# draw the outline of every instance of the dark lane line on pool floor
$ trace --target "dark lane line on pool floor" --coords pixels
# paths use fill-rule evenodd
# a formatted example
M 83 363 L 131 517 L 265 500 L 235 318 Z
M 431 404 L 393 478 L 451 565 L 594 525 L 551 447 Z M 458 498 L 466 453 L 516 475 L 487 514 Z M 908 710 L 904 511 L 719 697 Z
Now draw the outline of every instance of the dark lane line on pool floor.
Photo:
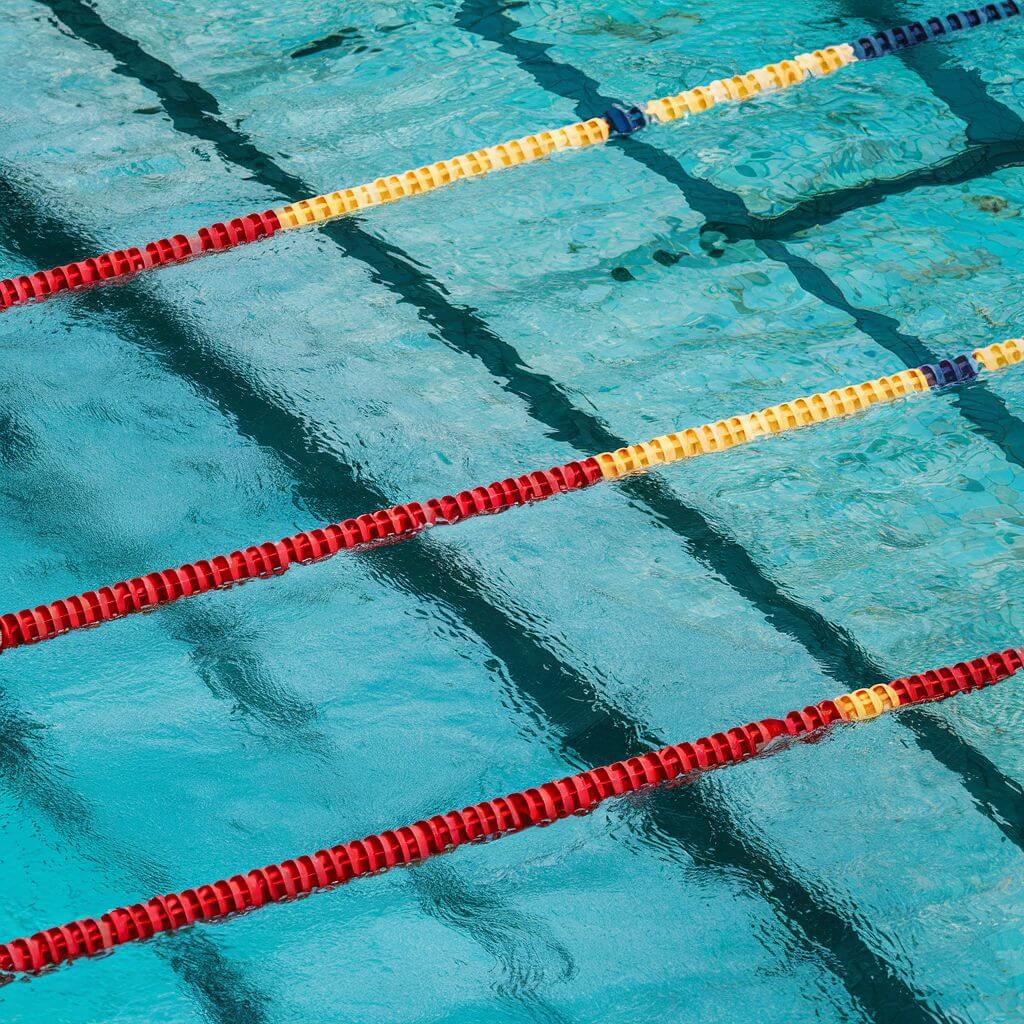
M 573 765 L 591 767 L 664 743 L 606 700 L 595 683 L 602 678 L 596 667 L 571 667 L 550 651 L 531 629 L 532 618 L 524 609 L 497 606 L 483 590 L 479 573 L 454 554 L 427 542 L 379 549 L 364 555 L 370 571 L 387 583 L 459 618 L 506 668 L 513 702 L 531 716 L 535 728 L 553 736 L 557 751 Z M 267 451 L 275 453 L 296 482 L 295 496 L 321 519 L 343 518 L 350 510 L 387 504 L 384 496 L 317 438 L 316 428 L 260 391 L 177 311 L 139 281 L 123 287 L 82 294 L 79 308 L 100 318 L 124 340 L 154 357 L 161 367 L 183 380 L 234 423 L 237 430 Z M 714 783 L 671 791 L 648 807 L 655 845 L 680 847 L 693 861 L 737 886 L 737 877 L 762 896 L 807 952 L 835 972 L 856 1001 L 871 1007 L 876 990 L 873 979 L 890 977 L 893 968 L 865 944 L 851 924 L 828 901 L 825 893 L 808 890 L 776 854 L 747 837 Z M 52 204 L 19 190 L 0 166 L 0 226 L 8 246 L 15 246 L 28 259 L 43 257 L 55 247 L 90 245 L 94 240 L 53 211 Z M 896 976 L 884 1002 L 870 1018 L 880 1022 L 945 1020 L 923 1010 L 923 997 Z
M 641 499 L 653 490 L 659 501 L 654 510 L 660 521 L 679 532 L 679 512 L 681 508 L 688 516 L 695 516 L 698 529 L 690 541 L 693 548 L 708 550 L 714 555 L 713 569 L 724 569 L 740 583 L 747 594 L 758 596 L 763 600 L 770 597 L 768 610 L 771 620 L 775 622 L 788 619 L 794 624 L 803 624 L 802 632 L 804 641 L 810 640 L 813 648 L 819 643 L 813 635 L 815 629 L 825 628 L 826 637 L 834 642 L 836 633 L 824 619 L 787 597 L 783 599 L 774 585 L 764 577 L 753 563 L 745 549 L 723 535 L 717 533 L 699 514 L 683 505 L 659 482 L 652 488 L 635 488 L 633 495 Z M 854 947 L 854 956 L 846 958 L 852 963 L 874 960 L 873 976 L 885 976 L 891 973 L 889 966 L 864 945 L 863 940 L 832 908 L 818 899 L 817 894 L 808 894 L 792 876 L 788 876 L 791 885 L 789 890 L 790 902 L 799 907 L 796 912 L 806 933 L 814 936 L 813 941 L 827 948 L 829 935 L 837 936 L 840 944 L 846 943 L 847 950 Z M 186 102 L 184 110 L 179 104 L 177 114 L 187 115 L 183 124 L 201 125 L 205 133 L 200 137 L 209 138 L 208 132 L 212 130 L 213 140 L 224 155 L 225 140 L 232 145 L 228 149 L 241 147 L 241 151 L 248 160 L 255 153 L 264 167 L 273 161 L 256 150 L 247 137 L 233 131 L 221 122 Z M 147 75 L 133 76 L 155 91 L 168 108 L 173 96 L 196 96 L 197 92 L 207 98 L 204 102 L 216 109 L 216 101 L 193 83 L 184 82 L 173 70 L 161 62 L 155 62 L 157 70 L 163 79 L 158 78 L 155 83 L 147 78 L 154 69 L 154 59 L 143 53 L 146 62 Z M 737 838 L 731 851 L 734 856 L 745 854 L 748 859 L 748 865 L 740 865 L 748 875 L 752 865 L 756 866 L 758 876 L 762 882 L 774 874 L 776 880 L 783 880 L 788 871 L 780 862 L 776 863 L 767 858 L 736 829 L 735 823 L 730 821 L 729 826 L 736 834 Z M 108 27 L 104 26 L 100 36 L 105 39 L 108 46 L 113 45 L 118 52 L 112 54 L 121 64 L 124 73 L 124 46 L 128 45 L 128 56 L 142 54 L 138 44 L 115 32 L 113 41 L 107 37 Z M 999 775 L 991 765 L 976 760 L 964 777 L 966 781 L 973 783 L 979 780 L 987 781 L 992 785 L 998 785 Z M 434 297 L 441 305 L 442 311 L 461 312 L 475 318 L 475 322 L 493 338 L 499 341 L 474 312 L 450 306 L 439 291 Z M 490 609 L 488 615 L 495 611 L 504 621 L 504 628 L 512 628 L 513 637 L 515 633 L 515 622 L 495 609 Z M 870 1002 L 874 997 L 874 990 L 868 985 L 860 996 Z M 920 1001 L 907 989 L 910 998 L 907 1005 L 920 1010 Z M 775 908 L 785 919 L 786 901 L 775 901 Z M 856 970 L 847 966 L 846 982 L 856 982 Z M 948 744 L 943 753 L 947 761 L 952 759 L 952 744 Z M 868 680 L 865 673 L 856 677 L 855 685 L 863 685 Z M 573 673 L 577 683 L 583 684 L 585 693 L 589 685 L 577 673 Z M 522 365 L 517 353 L 507 343 L 501 342 L 513 354 L 518 365 Z M 471 606 L 463 610 L 471 614 L 479 610 L 471 607 L 474 603 L 473 599 L 462 603 Z M 548 380 L 549 385 L 563 401 L 568 402 L 567 398 Z M 587 419 L 586 415 L 574 410 L 570 403 L 569 408 L 577 419 Z M 880 681 L 888 675 L 875 668 L 875 681 Z M 724 816 L 724 807 L 711 808 L 711 813 L 720 816 Z M 375 245 L 380 245 L 373 237 L 360 232 L 362 237 Z M 752 573 L 753 586 L 742 576 L 746 570 Z M 592 426 L 601 430 L 607 430 L 598 420 L 592 420 Z M 856 645 L 848 639 L 847 651 L 857 651 Z M 728 850 L 720 849 L 720 859 L 728 860 Z M 670 826 L 669 833 L 676 832 L 675 839 L 680 840 L 679 830 Z M 283 454 L 289 451 L 287 445 L 278 450 Z M 803 900 L 797 898 L 801 890 L 806 894 Z M 566 710 L 573 713 L 576 709 L 570 704 Z M 413 270 L 408 264 L 400 263 L 408 271 Z M 304 440 L 300 435 L 298 442 L 301 449 Z M 491 637 L 492 643 L 497 643 L 500 637 Z M 828 656 L 833 659 L 837 656 L 833 650 Z M 806 628 L 808 621 L 812 627 L 810 634 Z M 209 355 L 204 370 L 209 370 Z M 920 1019 L 935 1019 L 932 1014 Z M 545 689 L 544 696 L 550 698 L 550 692 Z M 524 679 L 523 673 L 516 673 L 519 679 Z M 104 298 L 99 296 L 96 301 L 103 302 Z M 90 31 L 95 31 L 96 27 L 94 22 Z M 530 682 L 531 677 L 525 676 L 526 682 Z M 704 794 L 699 794 L 696 799 L 702 799 Z M 252 171 L 251 165 L 242 164 Z M 614 747 L 605 747 L 609 751 L 613 751 Z M 174 112 L 167 109 L 174 119 Z M 282 411 L 275 408 L 275 415 Z M 230 151 L 225 158 L 231 159 Z M 175 123 L 177 127 L 182 128 L 182 124 Z M 350 229 L 356 226 L 349 222 Z M 351 472 L 346 466 L 346 470 L 350 476 Z M 776 884 L 772 891 L 779 889 Z M 606 761 L 608 756 L 601 755 Z M 426 315 L 427 322 L 432 322 Z M 94 18 L 96 13 L 90 11 Z M 300 184 L 302 191 L 306 188 Z M 518 658 L 518 650 L 514 652 Z M 618 712 L 608 712 L 612 715 Z
M 740 225 L 723 222 L 705 222 L 700 231 L 702 236 L 714 234 L 729 242 L 748 240 L 787 240 L 802 232 L 825 226 L 843 218 L 847 214 L 882 204 L 887 198 L 904 196 L 924 188 L 940 188 L 967 183 L 990 175 L 997 171 L 1024 165 L 1024 137 L 979 143 L 934 163 L 888 178 L 871 179 L 863 183 L 823 192 L 799 201 L 777 215 L 766 216 L 752 215 L 746 224 Z
M 750 222 L 743 225 L 706 221 L 700 229 L 701 234 L 718 233 L 728 242 L 770 239 L 779 243 L 813 227 L 823 227 L 843 218 L 846 214 L 880 205 L 890 198 L 906 196 L 921 188 L 940 188 L 967 183 L 1000 171 L 1024 165 L 1024 138 L 979 143 L 934 163 L 888 178 L 873 178 L 862 183 L 819 193 L 769 217 L 751 215 Z
M 996 822 L 1011 841 L 1024 848 L 1024 788 L 1001 773 L 990 760 L 942 724 L 940 716 L 917 709 L 900 720 L 910 728 L 919 744 L 950 770 L 959 775 L 981 811 Z M 725 576 L 729 583 L 762 611 L 771 622 L 802 644 L 837 680 L 856 686 L 857 678 L 883 681 L 890 676 L 848 633 L 813 609 L 795 602 L 757 569 L 757 596 L 754 600 L 747 593 L 747 579 Z M 490 41 L 512 57 L 542 87 L 577 103 L 577 111 L 593 103 L 592 109 L 603 109 L 615 101 L 601 94 L 598 84 L 578 69 L 553 59 L 547 52 L 551 45 L 516 38 L 519 23 L 494 6 L 493 0 L 463 0 L 455 21 L 464 30 Z M 909 367 L 935 361 L 939 357 L 915 338 L 899 332 L 896 320 L 850 306 L 837 285 L 822 270 L 802 260 L 802 270 L 796 281 L 813 295 L 851 316 L 859 329 L 902 357 Z M 750 217 L 741 198 L 703 179 L 690 176 L 674 158 L 632 137 L 621 140 L 628 155 L 640 154 L 641 163 L 679 187 L 692 207 L 705 216 L 723 208 L 742 211 L 742 218 Z M 1024 447 L 1024 425 L 1016 417 L 999 415 L 1004 403 L 988 391 L 977 409 L 977 392 L 966 389 L 953 399 L 965 410 L 972 410 L 978 420 L 989 425 L 985 436 L 997 442 L 1012 435 L 1015 449 Z M 761 246 L 764 254 L 785 264 L 788 250 L 774 242 Z M 754 565 L 744 550 L 748 573 Z M 517 9 L 528 5 L 524 2 L 516 2 Z M 722 574 L 721 564 L 712 568 Z
M 918 48 L 931 52 L 898 51 L 897 56 L 964 125 L 965 138 L 971 148 L 966 152 L 979 151 L 983 154 L 982 171 L 997 154 L 1006 151 L 1024 153 L 1024 121 L 1019 114 L 991 95 L 984 80 L 978 72 L 964 67 L 956 62 L 954 49 L 945 44 L 931 48 Z M 980 392 L 962 395 L 956 403 L 972 423 L 989 422 L 991 431 L 980 431 L 998 443 L 999 435 L 1004 439 L 1000 446 L 1005 450 L 1022 451 L 1021 420 L 1009 413 L 1003 400 L 990 391 L 996 403 L 989 403 Z M 838 0 L 837 8 L 844 16 L 861 18 L 881 29 L 913 18 L 901 4 L 859 0 Z
M 215 698 L 231 700 L 233 714 L 272 730 L 265 738 L 310 756 L 317 764 L 305 766 L 312 779 L 333 779 L 341 762 L 340 753 L 328 735 L 315 728 L 320 710 L 294 691 L 276 682 L 249 637 L 239 638 L 239 626 L 211 603 L 176 606 L 161 622 L 169 636 L 189 646 L 199 676 Z M 432 864 L 404 874 L 422 907 L 444 926 L 465 933 L 495 960 L 508 982 L 498 982 L 499 995 L 507 1001 L 519 1001 L 535 1019 L 557 1024 L 564 1019 L 528 982 L 539 977 L 532 965 L 543 962 L 542 950 L 546 949 L 564 979 L 575 971 L 571 955 L 543 923 L 495 900 L 478 881 L 472 891 L 453 869 L 445 875 L 451 887 L 445 892 L 432 881 L 437 868 Z M 0 408 L 0 425 L 11 426 L 16 445 L 6 463 L 15 494 L 8 498 L 24 510 L 20 520 L 29 532 L 34 526 L 33 509 L 61 502 L 64 515 L 86 525 L 75 534 L 80 545 L 93 552 L 119 550 L 114 540 L 104 537 L 97 524 L 105 523 L 100 500 L 84 491 L 81 479 L 59 473 L 57 452 L 47 453 L 43 444 L 18 418 L 14 410 Z M 16 382 L 0 380 L 0 394 L 20 394 Z M 147 884 L 150 891 L 168 889 L 165 882 Z
M 514 34 L 522 25 L 492 0 L 463 0 L 455 19 L 460 28 L 491 42 L 514 59 L 541 87 L 574 102 L 577 116 L 585 117 L 621 101 L 601 93 L 599 84 L 579 69 L 549 56 L 550 44 L 521 39 Z M 851 318 L 859 330 L 911 368 L 943 358 L 920 339 L 900 330 L 898 319 L 850 303 L 836 283 L 821 268 L 773 239 L 754 239 L 756 245 L 766 257 L 785 266 L 804 291 Z M 608 143 L 679 189 L 690 208 L 710 222 L 750 225 L 752 218 L 742 197 L 707 180 L 690 175 L 676 158 L 635 136 L 613 138 Z M 1024 422 L 1009 411 L 1004 401 L 985 384 L 953 394 L 950 401 L 971 424 L 1010 461 L 1024 469 Z M 518 9 L 528 6 L 525 0 L 514 5 Z
M 478 358 L 505 390 L 523 399 L 534 419 L 548 428 L 548 435 L 586 452 L 620 448 L 627 441 L 613 434 L 600 419 L 576 407 L 563 389 L 548 376 L 530 370 L 514 347 L 496 334 L 474 309 L 451 304 L 439 283 L 425 274 L 406 253 L 360 228 L 354 217 L 328 224 L 322 230 L 345 254 L 359 259 L 371 269 L 371 279 L 417 309 L 422 318 L 452 350 Z M 803 646 L 828 673 L 851 687 L 884 681 L 894 674 L 870 659 L 850 635 L 786 593 L 756 565 L 745 548 L 716 527 L 696 509 L 679 499 L 661 477 L 653 475 L 623 481 L 620 486 L 637 508 L 686 541 L 689 552 L 759 610 L 771 624 Z M 250 172 L 260 182 L 290 198 L 314 191 L 304 182 L 282 170 L 243 133 L 226 125 L 219 117 L 219 104 L 209 92 L 142 50 L 138 43 L 104 23 L 95 11 L 78 0 L 38 0 L 59 15 L 68 31 L 117 60 L 119 72 L 156 93 L 178 132 L 211 141 L 224 160 Z M 941 751 L 944 765 L 960 776 L 978 806 L 1018 845 L 1024 844 L 1024 792 L 967 742 L 956 743 L 936 732 L 928 711 L 904 719 L 933 756 Z M 584 90 L 591 87 L 592 81 L 582 76 Z
M 979 73 L 956 62 L 955 49 L 942 42 L 934 47 L 897 51 L 896 57 L 919 77 L 937 99 L 944 103 L 965 125 L 965 136 L 970 145 L 982 145 L 989 142 L 1014 140 L 1021 141 L 1024 136 L 1024 121 L 1018 113 L 991 95 L 986 83 Z M 880 23 L 890 17 L 898 21 L 908 18 L 903 4 L 876 0 L 834 0 L 837 9 L 843 16 L 859 18 L 871 24 Z
M 849 212 L 877 205 L 887 197 L 906 195 L 916 189 L 964 184 L 999 170 L 1024 165 L 1024 119 L 1015 111 L 991 95 L 981 74 L 956 63 L 953 48 L 940 43 L 932 47 L 898 51 L 896 55 L 965 126 L 966 149 L 934 163 L 891 178 L 876 179 L 830 191 L 802 200 L 775 216 L 750 216 L 745 223 L 706 223 L 701 230 L 717 231 L 730 240 L 767 238 L 781 241 L 801 231 L 830 224 Z M 881 30 L 915 17 L 898 4 L 839 0 L 833 4 L 840 17 L 861 19 Z
M 937 47 L 927 50 L 900 51 L 897 55 L 952 112 L 965 123 L 966 149 L 935 163 L 891 178 L 877 179 L 812 196 L 773 216 L 750 216 L 746 223 L 706 223 L 700 230 L 718 232 L 728 240 L 765 239 L 783 240 L 797 233 L 834 222 L 847 213 L 876 205 L 888 197 L 905 195 L 917 189 L 964 184 L 997 171 L 1024 165 L 1024 121 L 1020 114 L 992 96 L 979 72 L 955 63 L 948 48 Z M 880 29 L 909 17 L 898 4 L 868 4 L 847 0 L 837 5 L 842 16 L 862 18 Z
M 25 804 L 36 807 L 68 850 L 101 867 L 117 864 L 119 874 L 140 891 L 172 892 L 177 885 L 169 872 L 99 832 L 86 801 L 65 781 L 70 775 L 52 749 L 47 749 L 47 728 L 41 723 L 30 719 L 0 685 L 0 784 Z M 270 1000 L 217 946 L 211 936 L 196 932 L 183 934 L 180 941 L 154 943 L 155 953 L 169 963 L 199 1007 L 217 1024 L 269 1024 L 266 1008 Z M 8 470 L 33 464 L 42 449 L 36 438 L 11 409 L 0 408 L 0 466 Z
M 782 594 L 762 574 L 742 547 L 719 533 L 695 511 L 680 503 L 661 481 L 649 478 L 632 485 L 632 496 L 648 503 L 661 523 L 688 539 L 693 552 L 713 556 L 708 567 L 727 579 L 766 613 L 771 622 L 799 628 L 794 637 L 813 653 L 823 635 L 828 642 L 822 647 L 831 663 L 854 654 L 853 671 L 846 676 L 856 685 L 869 681 L 881 681 L 890 675 L 868 662 L 852 640 L 844 635 L 836 651 L 836 641 L 840 635 L 824 618 Z M 84 9 L 93 16 L 80 26 L 89 32 L 88 41 L 112 54 L 121 64 L 121 70 L 157 93 L 179 131 L 199 124 L 203 129 L 202 137 L 212 139 L 225 158 L 257 173 L 271 161 L 252 146 L 252 141 L 205 114 L 206 108 L 217 109 L 216 101 L 207 93 L 143 51 L 138 44 L 100 22 L 94 11 Z M 929 738 L 928 748 L 946 764 L 958 763 L 958 771 L 977 803 L 1005 831 L 1013 819 L 1009 811 L 1014 795 L 1008 784 L 1000 788 L 1000 773 L 980 754 L 966 760 L 955 737 L 934 736 L 925 718 L 916 727 Z M 530 375 L 525 378 L 529 383 L 545 385 L 546 394 L 567 405 L 576 423 L 590 418 L 575 409 L 549 379 Z M 514 349 L 496 337 L 473 313 L 478 332 L 497 345 L 501 355 L 511 354 L 510 370 L 523 365 Z M 443 312 L 468 312 L 452 308 L 442 294 L 434 292 Z M 599 447 L 618 447 L 622 439 L 611 438 Z M 445 341 L 459 341 L 459 332 L 448 331 Z M 294 191 L 305 195 L 309 188 L 300 182 Z M 590 428 L 606 429 L 597 420 L 590 420 Z M 126 62 L 142 60 L 140 69 Z M 361 237 L 375 243 L 375 238 L 360 232 Z M 71 4 L 72 9 L 81 12 L 81 4 Z M 179 102 L 181 97 L 191 97 L 193 102 Z M 450 319 L 439 324 L 440 329 L 451 323 Z
M 97 830 L 88 805 L 82 796 L 59 778 L 68 775 L 52 749 L 44 749 L 45 726 L 27 717 L 0 687 L 0 783 L 20 801 L 37 809 L 66 847 L 87 861 L 118 865 L 118 870 L 131 886 L 145 892 L 172 892 L 176 884 L 168 871 L 143 858 L 136 851 L 116 844 Z M 271 999 L 217 947 L 211 936 L 194 931 L 180 935 L 180 941 L 153 942 L 154 952 L 172 968 L 199 1008 L 199 1015 L 221 1024 L 271 1024 L 266 1011 Z

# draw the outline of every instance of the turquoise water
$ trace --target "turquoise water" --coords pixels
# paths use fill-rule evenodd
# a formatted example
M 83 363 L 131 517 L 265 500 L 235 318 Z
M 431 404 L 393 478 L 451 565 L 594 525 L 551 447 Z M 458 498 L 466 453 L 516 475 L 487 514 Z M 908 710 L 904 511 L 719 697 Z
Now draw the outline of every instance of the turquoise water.
M 1013 24 L 849 69 L 832 79 L 367 214 L 94 292 L 8 313 L 0 322 L 0 587 L 4 611 L 392 503 L 437 494 L 883 372 L 1020 334 L 1024 136 L 1023 28 Z M 1013 369 L 988 381 L 448 530 L 5 655 L 0 662 L 0 934 L 4 938 L 217 877 L 900 674 L 1022 642 L 1024 373 Z M 1010 1022 L 1024 1015 L 1024 768 L 1018 682 L 975 697 L 837 732 L 822 742 L 406 871 L 131 948 L 0 989 L 5 1020 L 58 1022 L 539 1021 Z M 305 3 L 9 0 L 0 11 L 0 276 L 23 272 L 343 185 L 603 110 L 609 99 L 643 99 L 936 11 L 923 5 L 853 2 L 689 6 L 660 3 Z

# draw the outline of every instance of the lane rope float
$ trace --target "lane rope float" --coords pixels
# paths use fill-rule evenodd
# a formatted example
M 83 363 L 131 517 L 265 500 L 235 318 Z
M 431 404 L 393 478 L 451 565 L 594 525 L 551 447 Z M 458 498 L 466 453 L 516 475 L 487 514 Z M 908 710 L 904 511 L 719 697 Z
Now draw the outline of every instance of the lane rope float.
M 1010 339 L 934 364 L 800 398 L 756 411 L 654 438 L 649 441 L 438 498 L 402 504 L 243 549 L 137 577 L 32 608 L 0 615 L 0 652 L 172 603 L 184 598 L 256 579 L 281 575 L 295 565 L 313 563 L 347 550 L 377 543 L 411 538 L 428 527 L 452 524 L 481 515 L 492 514 L 674 462 L 716 452 L 811 424 L 853 415 L 876 404 L 888 403 L 912 394 L 945 388 L 973 380 L 981 371 L 996 372 L 1024 360 L 1024 339 Z
M 97 918 L 85 918 L 0 945 L 0 972 L 37 973 L 49 967 L 202 922 L 214 921 L 272 903 L 284 902 L 361 877 L 413 864 L 466 844 L 498 839 L 513 833 L 590 811 L 606 800 L 670 782 L 691 779 L 703 772 L 752 758 L 780 741 L 809 738 L 837 723 L 871 719 L 889 711 L 977 690 L 1010 677 L 1023 665 L 1024 648 L 1016 648 L 862 689 L 774 718 L 767 718 L 682 744 L 674 745 L 404 826 L 169 895 L 154 897 L 143 903 L 116 908 Z
M 180 234 L 0 281 L 0 310 L 112 280 L 126 278 L 156 267 L 179 264 L 210 252 L 222 251 L 267 238 L 277 233 L 327 221 L 512 166 L 536 162 L 559 150 L 586 148 L 606 142 L 610 137 L 634 134 L 653 123 L 665 123 L 699 114 L 725 102 L 743 102 L 761 93 L 788 88 L 812 77 L 824 77 L 849 64 L 880 57 L 924 42 L 1020 15 L 1016 0 L 1003 0 L 866 36 L 849 43 L 830 46 L 636 106 L 615 105 L 601 116 L 514 139 L 363 184 L 206 226 L 188 234 Z

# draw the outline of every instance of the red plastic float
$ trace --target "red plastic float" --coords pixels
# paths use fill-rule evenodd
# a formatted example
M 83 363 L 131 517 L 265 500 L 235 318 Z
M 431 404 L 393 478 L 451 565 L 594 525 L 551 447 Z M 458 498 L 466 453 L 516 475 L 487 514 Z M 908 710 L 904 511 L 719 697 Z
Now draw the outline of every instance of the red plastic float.
M 45 299 L 61 292 L 74 290 L 132 275 L 144 270 L 185 262 L 206 253 L 228 249 L 269 237 L 281 230 L 280 220 L 272 209 L 261 213 L 254 213 L 225 222 L 217 222 L 190 235 L 179 235 L 150 242 L 144 246 L 114 251 L 49 269 L 0 281 L 0 310 L 19 304 Z
M 295 564 L 310 563 L 348 549 L 413 534 L 430 525 L 448 524 L 540 500 L 558 493 L 590 486 L 603 478 L 597 459 L 590 458 L 460 492 L 456 495 L 398 505 L 293 536 L 138 577 L 33 608 L 0 615 L 0 651 L 56 637 L 60 634 L 156 607 L 215 589 L 221 589 L 255 578 L 264 578 L 283 573 Z
M 606 800 L 753 757 L 778 737 L 805 738 L 839 721 L 873 717 L 889 709 L 941 699 L 985 687 L 1013 675 L 1024 663 L 1021 649 L 1009 649 L 967 662 L 926 672 L 822 702 L 779 718 L 768 718 L 686 743 L 674 745 L 424 820 L 177 893 L 109 911 L 98 918 L 86 918 L 0 945 L 0 971 L 37 973 L 46 967 L 108 950 L 116 946 L 278 902 L 396 867 L 412 864 L 472 842 L 490 840 L 590 810 Z

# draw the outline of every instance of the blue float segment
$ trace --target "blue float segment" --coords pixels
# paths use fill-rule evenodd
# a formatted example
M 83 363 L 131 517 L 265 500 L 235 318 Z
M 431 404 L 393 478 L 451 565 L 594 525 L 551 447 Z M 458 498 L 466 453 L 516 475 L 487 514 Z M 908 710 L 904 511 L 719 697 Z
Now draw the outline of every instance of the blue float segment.
M 910 47 L 937 37 L 1020 15 L 1022 10 L 1014 0 L 1003 0 L 999 2 L 948 14 L 944 17 L 935 17 L 860 38 L 851 44 L 857 58 L 861 60 L 872 59 Z
M 628 135 L 645 127 L 648 123 L 647 118 L 643 110 L 637 106 L 626 107 L 620 104 L 615 104 L 603 115 L 615 134 Z
M 951 359 L 944 359 L 936 364 L 926 364 L 918 367 L 931 388 L 940 388 L 965 382 L 974 379 L 978 372 L 974 361 L 966 355 L 959 355 Z

